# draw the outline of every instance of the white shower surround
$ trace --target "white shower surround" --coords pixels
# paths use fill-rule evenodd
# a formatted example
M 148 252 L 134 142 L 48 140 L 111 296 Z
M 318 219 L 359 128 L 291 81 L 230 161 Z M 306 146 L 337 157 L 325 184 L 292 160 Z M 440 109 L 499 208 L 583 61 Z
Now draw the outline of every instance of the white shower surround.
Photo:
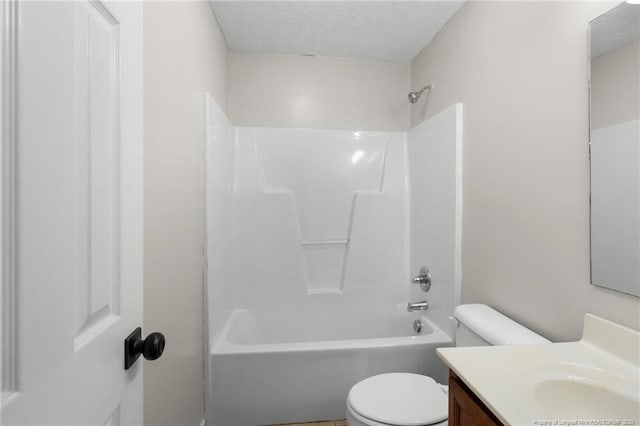
M 354 132 L 350 131 L 238 127 L 236 140 L 235 219 L 235 308 L 257 311 L 278 309 L 302 314 L 310 309 L 330 308 L 334 311 L 347 312 L 364 302 L 368 309 L 393 312 L 398 304 L 405 302 L 408 283 L 408 218 L 406 206 L 408 195 L 403 132 Z
M 359 380 L 372 374 L 402 370 L 444 378 L 445 368 L 433 355 L 434 347 L 451 345 L 454 324 L 450 317 L 459 300 L 460 272 L 461 105 L 454 106 L 408 132 L 382 132 L 234 127 L 211 98 L 206 97 L 206 172 L 207 276 L 206 280 L 208 331 L 206 404 L 209 425 L 284 423 L 344 417 L 346 390 Z M 435 283 L 426 295 L 408 281 L 422 264 L 432 268 Z M 423 298 L 430 301 L 430 310 L 419 313 L 406 313 L 406 302 Z M 421 316 L 429 333 L 412 337 L 411 322 Z M 341 380 L 328 380 L 332 368 Z M 321 394 L 302 390 L 315 385 Z M 426 217 L 435 223 L 425 226 Z

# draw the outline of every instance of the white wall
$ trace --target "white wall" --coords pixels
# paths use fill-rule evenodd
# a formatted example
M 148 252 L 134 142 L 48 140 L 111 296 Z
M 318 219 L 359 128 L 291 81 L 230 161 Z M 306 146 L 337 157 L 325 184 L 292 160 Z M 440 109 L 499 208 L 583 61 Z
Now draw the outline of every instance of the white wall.
M 198 425 L 202 421 L 204 408 L 203 331 L 202 257 L 203 241 L 203 212 L 201 181 L 203 152 L 202 133 L 202 105 L 204 92 L 210 92 L 222 107 L 226 107 L 226 45 L 207 2 L 144 2 L 145 154 L 145 239 L 144 332 L 161 331 L 166 335 L 167 345 L 163 357 L 155 362 L 146 362 L 144 375 L 145 425 Z
M 248 53 L 229 53 L 228 71 L 229 79 L 229 116 L 236 126 L 250 126 L 364 130 L 405 130 L 409 128 L 409 105 L 408 101 L 410 66 L 408 62 L 396 62 L 367 59 Z
M 437 36 L 412 62 L 412 88 L 432 81 L 436 86 L 426 103 L 422 100 L 411 109 L 413 125 L 456 102 L 464 102 L 464 168 L 462 301 L 487 303 L 553 340 L 579 339 L 584 312 L 590 312 L 635 328 L 640 328 L 640 299 L 590 285 L 589 271 L 588 82 L 587 23 L 615 4 L 580 2 L 467 2 Z

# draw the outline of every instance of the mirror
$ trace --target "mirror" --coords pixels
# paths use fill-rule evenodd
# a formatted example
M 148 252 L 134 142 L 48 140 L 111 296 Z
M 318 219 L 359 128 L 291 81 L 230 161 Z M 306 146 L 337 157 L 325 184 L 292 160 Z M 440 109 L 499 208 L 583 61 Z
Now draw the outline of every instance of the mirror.
M 623 3 L 590 22 L 590 145 L 591 191 L 590 217 L 591 221 L 591 283 L 628 294 L 640 296 L 640 4 Z

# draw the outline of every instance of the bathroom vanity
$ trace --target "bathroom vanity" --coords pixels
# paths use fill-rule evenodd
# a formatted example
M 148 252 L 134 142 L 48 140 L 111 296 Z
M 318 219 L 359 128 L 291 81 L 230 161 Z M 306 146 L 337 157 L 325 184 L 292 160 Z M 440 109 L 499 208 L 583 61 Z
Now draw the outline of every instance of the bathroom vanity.
M 495 415 L 485 405 L 452 370 L 450 370 L 449 381 L 449 426 L 469 425 L 486 426 L 502 425 Z
M 517 425 L 550 424 L 559 420 L 577 422 L 568 424 L 599 424 L 640 425 L 640 332 L 589 314 L 585 314 L 582 340 L 576 342 L 505 346 L 438 348 L 437 353 L 450 369 L 449 425 L 498 425 L 502 424 Z

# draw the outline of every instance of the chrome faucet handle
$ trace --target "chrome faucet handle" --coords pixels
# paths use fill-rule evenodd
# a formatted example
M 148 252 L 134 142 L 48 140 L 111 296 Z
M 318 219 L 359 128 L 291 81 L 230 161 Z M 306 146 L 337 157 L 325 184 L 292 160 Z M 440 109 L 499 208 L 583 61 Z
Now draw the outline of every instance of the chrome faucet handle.
M 428 268 L 423 267 L 419 269 L 419 274 L 413 278 L 412 278 L 411 282 L 414 284 L 419 284 L 421 289 L 425 292 L 428 292 L 430 289 L 432 280 L 431 278 L 431 274 Z

